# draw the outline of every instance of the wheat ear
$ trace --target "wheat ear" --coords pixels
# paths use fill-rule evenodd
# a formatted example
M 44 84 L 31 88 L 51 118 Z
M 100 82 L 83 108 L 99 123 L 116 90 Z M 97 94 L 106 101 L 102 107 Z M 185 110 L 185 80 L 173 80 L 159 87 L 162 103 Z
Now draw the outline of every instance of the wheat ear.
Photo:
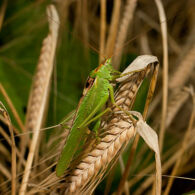
M 113 165 L 116 161 L 123 150 L 129 141 L 135 134 L 135 129 L 133 124 L 129 117 L 126 117 L 122 114 L 117 114 L 118 108 L 113 106 L 112 108 L 113 112 L 107 119 L 108 120 L 102 122 L 102 128 L 105 130 L 100 133 L 101 140 L 94 143 L 96 144 L 92 144 L 91 149 L 87 148 L 83 153 L 83 155 L 79 158 L 79 162 L 66 173 L 65 180 L 65 193 L 68 194 L 72 193 L 77 194 L 85 194 L 92 193 L 95 188 L 102 179 L 103 176 L 108 167 Z M 117 105 L 124 109 L 122 110 L 128 111 L 132 106 L 138 90 L 142 82 L 151 67 L 152 66 L 148 66 L 147 68 L 131 76 L 129 80 L 121 84 L 115 95 L 115 100 Z
M 59 20 L 57 12 L 54 6 L 50 5 L 48 8 L 49 34 L 43 42 L 41 53 L 39 60 L 35 77 L 32 89 L 32 91 L 28 106 L 28 112 L 26 126 L 27 130 L 33 130 L 33 135 L 27 160 L 21 186 L 19 193 L 20 195 L 24 195 L 26 191 L 27 186 L 31 168 L 38 140 L 43 117 L 48 93 L 49 92 L 50 80 L 53 68 L 54 59 L 57 41 L 58 30 L 59 24 Z

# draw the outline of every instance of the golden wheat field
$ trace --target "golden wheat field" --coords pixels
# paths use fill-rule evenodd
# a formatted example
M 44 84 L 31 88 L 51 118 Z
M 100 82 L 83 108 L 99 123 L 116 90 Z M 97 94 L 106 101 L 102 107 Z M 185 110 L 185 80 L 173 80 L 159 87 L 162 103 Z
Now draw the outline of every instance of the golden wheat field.
M 195 194 L 195 93 L 195 0 L 187 0 L 86 0 L 37 0 L 33 1 L 17 0 L 0 0 L 0 194 L 24 195 L 37 194 L 103 194 L 148 195 L 152 194 L 175 195 Z

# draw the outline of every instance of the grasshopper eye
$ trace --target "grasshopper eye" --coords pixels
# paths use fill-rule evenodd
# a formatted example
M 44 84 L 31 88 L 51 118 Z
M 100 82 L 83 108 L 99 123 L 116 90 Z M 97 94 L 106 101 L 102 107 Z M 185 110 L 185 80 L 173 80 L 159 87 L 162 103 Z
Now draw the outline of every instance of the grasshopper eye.
M 95 79 L 90 77 L 89 76 L 86 82 L 85 87 L 86 88 L 90 88 L 94 82 Z
M 83 95 L 86 95 L 88 91 L 92 86 L 94 82 L 95 79 L 90 77 L 89 77 L 86 82 L 85 87 L 83 91 Z
M 85 85 L 85 88 L 88 88 L 90 84 L 88 79 Z

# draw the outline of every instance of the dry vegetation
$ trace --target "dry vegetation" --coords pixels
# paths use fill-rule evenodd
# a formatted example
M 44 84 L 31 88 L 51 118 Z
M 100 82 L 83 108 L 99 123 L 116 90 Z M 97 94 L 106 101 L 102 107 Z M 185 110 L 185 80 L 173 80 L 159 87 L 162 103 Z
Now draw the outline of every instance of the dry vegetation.
M 150 80 L 146 78 L 149 72 L 156 71 L 153 61 L 146 69 L 132 75 L 129 80 L 119 85 L 115 95 L 116 101 L 124 110 L 136 110 L 143 113 L 143 119 L 147 118 L 148 124 L 158 133 L 161 156 L 162 170 L 162 194 L 183 194 L 195 190 L 195 178 L 193 178 L 195 171 L 195 128 L 194 124 L 195 112 L 195 97 L 193 87 L 195 83 L 195 2 L 191 0 L 171 0 L 159 1 L 138 0 L 114 1 L 108 0 L 92 1 L 84 0 L 76 1 L 66 0 L 68 1 L 57 0 L 55 5 L 59 14 L 59 19 L 54 7 L 47 10 L 47 17 L 44 13 L 48 2 L 39 0 L 35 2 L 26 3 L 22 1 L 10 2 L 5 0 L 0 3 L 0 123 L 0 194 L 60 194 L 74 192 L 85 194 L 95 193 L 100 194 L 122 193 L 127 194 L 152 194 L 154 187 L 155 164 L 154 155 L 136 133 L 136 124 L 118 111 L 102 118 L 102 130 L 97 141 L 93 135 L 87 140 L 83 151 L 73 162 L 63 177 L 59 178 L 55 175 L 55 167 L 72 121 L 72 111 L 76 106 L 85 80 L 89 71 L 106 58 L 112 57 L 113 66 L 118 70 L 123 71 L 136 56 L 147 54 L 153 55 L 158 57 L 160 64 L 155 93 L 148 110 L 149 101 L 145 100 Z M 68 117 L 65 123 L 59 124 L 67 113 Z M 150 73 L 148 78 L 156 79 Z M 112 110 L 117 111 L 117 107 L 113 106 Z M 28 111 L 21 111 L 26 107 Z

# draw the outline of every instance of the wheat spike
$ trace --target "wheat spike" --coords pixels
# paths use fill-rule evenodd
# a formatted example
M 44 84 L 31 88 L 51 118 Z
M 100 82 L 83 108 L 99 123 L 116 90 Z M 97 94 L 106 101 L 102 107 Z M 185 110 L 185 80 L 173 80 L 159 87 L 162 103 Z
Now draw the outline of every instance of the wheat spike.
M 28 110 L 26 126 L 27 130 L 33 130 L 33 134 L 32 141 L 30 147 L 24 174 L 22 181 L 22 183 L 19 194 L 25 194 L 27 186 L 31 168 L 34 157 L 35 151 L 38 141 L 40 129 L 42 121 L 47 100 L 47 95 L 49 91 L 50 85 L 50 80 L 53 68 L 54 59 L 57 41 L 58 30 L 59 24 L 59 20 L 57 12 L 54 6 L 50 5 L 47 10 L 48 12 L 49 28 L 50 32 L 43 42 L 41 53 L 39 60 L 35 77 L 29 102 L 28 106 Z
M 44 91 L 48 84 L 47 84 L 51 73 L 53 68 L 53 63 L 51 67 L 51 64 L 54 54 L 56 46 L 57 39 L 57 35 L 59 23 L 58 18 L 54 17 L 57 21 L 54 22 L 53 16 L 49 16 L 50 26 L 50 30 L 49 34 L 43 41 L 42 47 L 41 49 L 41 53 L 38 64 L 37 68 L 33 82 L 29 100 L 26 120 L 26 124 L 25 125 L 27 130 L 33 130 L 35 127 L 37 120 L 40 116 L 39 115 L 39 109 L 42 102 L 43 101 Z
M 118 107 L 112 106 L 113 113 L 108 117 L 107 117 L 106 121 L 102 122 L 102 128 L 104 129 L 100 134 L 101 141 L 99 142 L 95 139 L 95 143 L 91 144 L 90 149 L 88 147 L 79 158 L 74 160 L 76 161 L 79 159 L 78 163 L 69 169 L 65 176 L 65 194 L 72 194 L 70 193 L 79 194 L 88 194 L 92 193 L 95 188 L 101 180 L 105 172 L 110 165 L 111 167 L 111 162 L 116 161 L 123 150 L 129 141 L 135 134 L 135 128 L 132 122 L 129 117 L 122 114 L 117 113 Z M 133 74 L 128 81 L 126 81 L 120 85 L 115 95 L 116 104 L 125 110 L 128 111 L 132 106 L 138 90 L 143 80 L 149 71 L 152 66 L 148 66 L 147 68 L 139 72 Z

